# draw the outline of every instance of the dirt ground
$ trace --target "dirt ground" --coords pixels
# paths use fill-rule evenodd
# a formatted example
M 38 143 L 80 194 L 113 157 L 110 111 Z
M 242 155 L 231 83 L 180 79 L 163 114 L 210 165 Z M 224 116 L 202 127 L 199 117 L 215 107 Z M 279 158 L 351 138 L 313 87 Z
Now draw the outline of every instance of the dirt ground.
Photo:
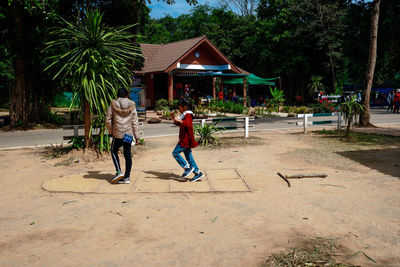
M 313 134 L 304 135 L 297 131 L 270 131 L 250 133 L 256 137 L 251 144 L 236 146 L 232 144 L 220 149 L 195 148 L 194 156 L 200 168 L 207 171 L 236 168 L 251 186 L 253 192 L 197 193 L 143 193 L 132 191 L 108 194 L 51 193 L 42 189 L 42 185 L 52 179 L 92 173 L 88 181 L 100 180 L 112 188 L 128 186 L 107 184 L 114 172 L 110 157 L 93 161 L 75 152 L 67 163 L 67 155 L 57 159 L 47 159 L 42 148 L 6 151 L 0 151 L 0 192 L 3 200 L 0 204 L 0 266 L 254 266 L 260 266 L 265 258 L 305 239 L 319 237 L 336 238 L 343 250 L 340 260 L 363 266 L 400 266 L 400 145 L 398 141 L 388 145 L 357 145 L 338 141 L 328 136 Z M 140 172 L 156 172 L 161 180 L 164 172 L 172 172 L 179 176 L 182 171 L 170 154 L 176 142 L 176 137 L 147 139 L 146 149 L 140 149 L 133 156 L 133 181 Z M 276 173 L 286 174 L 303 173 L 326 173 L 329 177 L 322 179 L 314 178 L 290 180 L 291 188 Z M 177 179 L 170 179 L 169 184 L 182 183 Z M 203 186 L 204 180 L 190 186 Z M 79 163 L 73 163 L 73 159 L 81 157 Z

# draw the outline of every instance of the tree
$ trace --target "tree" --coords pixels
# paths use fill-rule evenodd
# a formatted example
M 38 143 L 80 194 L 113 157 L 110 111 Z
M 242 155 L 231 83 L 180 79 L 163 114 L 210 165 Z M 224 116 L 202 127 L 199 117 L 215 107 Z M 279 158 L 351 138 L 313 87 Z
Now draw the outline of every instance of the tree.
M 364 89 L 362 95 L 362 102 L 365 107 L 364 111 L 360 115 L 360 125 L 365 127 L 370 125 L 370 117 L 369 110 L 370 94 L 373 81 L 376 62 L 377 52 L 377 41 L 379 16 L 380 8 L 380 4 L 381 0 L 374 0 L 372 4 L 373 6 L 373 11 L 371 17 L 371 24 L 370 41 L 369 56 L 367 69 Z
M 325 87 L 321 81 L 322 81 L 323 77 L 319 76 L 312 76 L 311 79 L 311 83 L 309 85 L 309 91 L 310 95 L 312 95 L 316 92 L 320 91 L 324 91 Z
M 348 139 L 350 135 L 350 132 L 354 119 L 356 116 L 361 114 L 365 110 L 365 106 L 357 102 L 356 97 L 357 96 L 353 96 L 350 100 L 345 102 L 341 104 L 340 109 L 340 110 L 344 115 L 347 123 L 345 135 Z
M 220 0 L 220 2 L 228 6 L 232 5 L 238 10 L 239 10 L 241 16 L 245 17 L 249 16 L 254 15 L 254 13 L 259 1 L 257 0 Z
M 343 60 L 342 48 L 345 25 L 344 26 L 345 10 L 335 1 L 306 0 L 302 1 L 292 1 L 291 4 L 292 8 L 300 12 L 302 16 L 300 19 L 304 21 L 298 29 L 304 33 L 301 34 L 310 35 L 315 40 L 317 48 L 322 51 L 326 51 L 325 53 L 329 60 L 327 65 L 330 69 L 333 89 L 336 87 L 337 77 L 337 71 L 338 63 Z
M 138 56 L 138 49 L 130 40 L 135 36 L 127 30 L 134 25 L 117 27 L 107 27 L 102 21 L 103 14 L 98 10 L 89 11 L 85 12 L 85 17 L 79 20 L 77 24 L 61 20 L 61 25 L 55 28 L 50 34 L 56 39 L 47 43 L 48 45 L 46 50 L 55 49 L 62 52 L 49 58 L 50 62 L 46 70 L 51 69 L 56 69 L 55 79 L 60 76 L 66 79 L 71 79 L 72 86 L 76 97 L 80 98 L 79 103 L 84 112 L 85 132 L 85 144 L 87 148 L 90 143 L 90 132 L 93 113 L 104 118 L 109 104 L 116 95 L 116 92 L 119 87 L 123 87 L 127 88 L 131 83 L 132 73 L 129 68 L 133 57 Z

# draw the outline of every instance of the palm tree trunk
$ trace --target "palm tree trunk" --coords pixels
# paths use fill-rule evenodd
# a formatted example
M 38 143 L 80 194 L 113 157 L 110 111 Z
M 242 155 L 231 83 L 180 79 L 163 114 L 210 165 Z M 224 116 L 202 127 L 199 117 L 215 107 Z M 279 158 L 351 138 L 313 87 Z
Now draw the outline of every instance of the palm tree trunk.
M 92 122 L 90 108 L 89 103 L 85 97 L 84 104 L 84 136 L 85 148 L 89 148 L 89 147 L 91 144 L 91 137 L 90 133 L 91 125 Z
M 377 43 L 378 27 L 380 8 L 380 4 L 381 0 L 374 0 L 373 5 L 373 10 L 371 18 L 371 27 L 370 40 L 369 57 L 365 83 L 364 89 L 362 95 L 362 102 L 365 106 L 364 111 L 360 115 L 360 125 L 365 127 L 370 125 L 370 115 L 369 110 L 370 94 L 373 81 L 376 62 L 377 50 Z

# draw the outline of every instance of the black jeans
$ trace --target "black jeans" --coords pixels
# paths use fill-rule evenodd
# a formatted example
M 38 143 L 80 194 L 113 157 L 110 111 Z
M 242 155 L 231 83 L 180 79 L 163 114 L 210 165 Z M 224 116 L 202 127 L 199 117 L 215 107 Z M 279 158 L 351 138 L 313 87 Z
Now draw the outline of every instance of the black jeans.
M 131 147 L 131 143 L 126 143 L 122 141 L 124 139 L 118 138 L 113 138 L 112 144 L 111 145 L 111 149 L 112 159 L 116 169 L 116 172 L 120 171 L 122 172 L 120 163 L 118 155 L 118 151 L 121 146 L 123 146 L 123 149 L 125 161 L 125 168 L 126 166 L 124 178 L 130 177 L 130 174 L 132 166 Z

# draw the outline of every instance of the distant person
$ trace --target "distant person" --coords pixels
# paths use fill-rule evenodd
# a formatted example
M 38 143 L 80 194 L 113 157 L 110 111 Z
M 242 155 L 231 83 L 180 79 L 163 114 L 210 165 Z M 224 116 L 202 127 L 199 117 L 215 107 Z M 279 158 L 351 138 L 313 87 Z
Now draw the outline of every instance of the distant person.
M 219 90 L 218 96 L 219 101 L 220 100 L 224 100 L 224 94 L 222 90 L 220 92 Z
M 190 100 L 183 98 L 179 101 L 178 107 L 181 114 L 177 119 L 172 112 L 170 116 L 175 124 L 180 126 L 179 133 L 179 141 L 172 153 L 173 156 L 178 163 L 184 170 L 182 177 L 185 178 L 189 176 L 193 171 L 194 177 L 189 181 L 195 181 L 199 180 L 203 177 L 203 173 L 199 169 L 193 157 L 192 152 L 192 148 L 199 146 L 194 137 L 193 126 L 192 119 L 193 121 L 193 112 L 189 109 L 191 105 Z M 185 161 L 180 154 L 183 152 L 187 161 Z
M 391 90 L 388 94 L 387 98 L 386 98 L 388 105 L 387 112 L 392 112 L 393 110 L 393 102 L 394 94 L 394 90 Z
M 186 84 L 184 90 L 184 98 L 185 98 L 189 99 L 191 91 L 190 93 L 190 85 Z
M 117 95 L 117 99 L 112 101 L 111 105 L 109 106 L 106 118 L 106 125 L 109 133 L 113 135 L 113 138 L 111 146 L 111 151 L 112 159 L 116 170 L 116 174 L 110 183 L 126 184 L 130 184 L 130 174 L 132 165 L 131 146 L 134 137 L 137 146 L 140 138 L 138 126 L 139 128 L 137 112 L 135 106 L 135 102 L 128 98 L 128 91 L 124 88 L 119 88 Z M 122 145 L 125 161 L 125 174 L 122 173 L 118 152 Z
M 400 104 L 400 88 L 398 88 L 397 90 L 396 88 L 396 93 L 394 95 L 393 100 L 394 110 L 393 108 L 393 113 L 395 113 L 399 114 Z

